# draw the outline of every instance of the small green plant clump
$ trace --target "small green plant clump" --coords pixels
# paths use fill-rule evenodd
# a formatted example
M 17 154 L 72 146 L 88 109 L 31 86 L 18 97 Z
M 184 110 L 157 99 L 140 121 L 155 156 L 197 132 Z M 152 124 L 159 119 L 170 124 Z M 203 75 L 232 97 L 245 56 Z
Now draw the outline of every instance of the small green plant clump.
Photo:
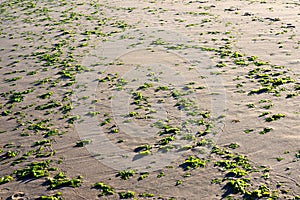
M 147 155 L 151 154 L 151 151 L 149 151 L 153 148 L 148 144 L 144 144 L 146 145 L 137 146 L 139 147 L 135 148 L 134 152 L 136 152 L 140 154 L 141 155 Z
M 45 137 L 48 137 L 53 136 L 58 134 L 58 130 L 56 129 L 52 129 L 54 130 L 51 130 L 46 133 L 45 132 Z
M 45 139 L 37 141 L 32 145 L 35 146 L 48 145 L 50 145 L 51 141 L 48 139 Z
M 268 133 L 273 130 L 273 129 L 269 127 L 265 127 L 262 131 L 258 132 L 261 134 L 264 134 Z
M 148 177 L 149 175 L 149 173 L 147 172 L 144 172 L 140 173 L 140 178 L 139 176 L 138 181 L 140 181 Z
M 125 192 L 120 192 L 118 193 L 121 200 L 122 199 L 131 199 L 135 197 L 135 192 L 127 190 L 129 191 Z
M 52 108 L 56 108 L 62 106 L 62 104 L 56 101 L 50 101 L 46 104 L 37 106 L 35 109 L 38 110 L 44 110 Z
M 233 191 L 235 193 L 245 194 L 246 192 L 246 188 L 250 186 L 249 181 L 249 179 L 241 178 L 237 179 L 233 179 L 228 181 L 230 182 L 227 182 L 226 187 L 227 188 L 231 191 Z
M 100 196 L 104 196 L 113 195 L 114 193 L 114 189 L 111 187 L 101 182 L 98 182 L 94 184 L 94 188 L 98 189 L 99 191 L 100 189 Z
M 75 143 L 77 144 L 74 146 L 79 147 L 84 147 L 86 145 L 90 144 L 92 141 L 88 139 L 83 139 L 85 140 L 81 140 Z
M 229 148 L 234 149 L 238 148 L 240 146 L 236 143 L 230 143 L 232 144 L 228 145 Z
M 193 156 L 189 156 L 183 163 L 182 165 L 181 163 L 181 167 L 186 170 L 188 170 L 192 168 L 193 169 L 195 169 L 199 167 L 205 167 L 206 165 L 206 161 L 199 158 Z
M 9 175 L 6 175 L 0 178 L 0 185 L 7 183 L 13 180 L 13 177 Z
M 0 161 L 7 159 L 13 158 L 17 156 L 19 152 L 17 151 L 12 151 L 8 150 L 5 154 L 0 157 Z
M 244 170 L 239 168 L 234 168 L 230 170 L 227 174 L 227 176 L 240 177 L 244 176 L 248 174 L 249 173 Z
M 175 137 L 173 136 L 167 136 L 163 138 L 157 143 L 160 145 L 166 145 L 170 143 L 170 142 L 175 140 Z
M 121 176 L 119 177 L 124 180 L 128 180 L 130 177 L 134 176 L 135 172 L 134 170 L 124 170 L 120 171 L 117 175 L 117 176 Z
M 137 89 L 142 90 L 152 87 L 153 87 L 153 84 L 145 82 L 145 83 Z
M 276 120 L 280 120 L 278 119 L 283 118 L 286 116 L 284 114 L 280 113 L 279 114 L 275 114 L 270 117 L 268 117 L 264 120 L 267 122 L 275 121 Z
M 46 160 L 48 161 L 37 162 L 33 162 L 29 164 L 26 168 L 22 169 L 15 170 L 14 173 L 17 177 L 18 179 L 31 178 L 35 179 L 47 176 L 49 175 L 49 171 L 53 171 L 57 170 L 54 168 L 50 168 L 49 165 L 51 161 L 52 160 Z
M 157 176 L 157 178 L 161 178 L 161 177 L 165 176 L 165 174 L 162 170 Z
M 49 178 L 48 181 L 50 190 L 51 189 L 53 189 L 63 187 L 74 187 L 72 188 L 79 187 L 81 185 L 81 181 L 82 177 L 80 176 L 79 176 L 76 178 L 70 179 L 66 178 L 66 176 L 62 171 L 52 178 Z
M 62 194 L 61 192 L 57 192 L 57 193 L 53 195 L 49 195 L 49 196 L 47 195 L 43 195 L 36 199 L 39 200 L 63 200 L 62 196 L 61 198 Z
M 151 197 L 154 197 L 154 194 L 150 193 L 142 193 L 137 196 L 142 197 L 149 197 L 147 198 Z
M 173 127 L 166 125 L 164 127 L 163 125 L 163 130 L 159 132 L 159 135 L 170 134 L 175 135 L 179 133 L 180 133 L 180 129 L 176 127 Z
M 40 95 L 39 98 L 46 99 L 50 98 L 53 94 L 53 92 L 47 92 L 47 93 Z

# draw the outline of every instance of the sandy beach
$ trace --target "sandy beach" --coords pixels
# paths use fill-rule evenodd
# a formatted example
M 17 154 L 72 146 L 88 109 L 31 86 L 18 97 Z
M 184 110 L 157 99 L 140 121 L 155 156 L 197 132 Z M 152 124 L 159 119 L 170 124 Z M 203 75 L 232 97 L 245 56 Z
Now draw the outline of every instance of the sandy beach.
M 300 49 L 300 2 L 296 0 L 218 0 L 204 1 L 166 0 L 160 1 L 150 0 L 136 1 L 104 0 L 36 1 L 0 0 L 0 155 L 0 199 L 79 199 L 161 199 L 165 200 L 262 199 L 300 199 L 300 138 L 299 133 Z

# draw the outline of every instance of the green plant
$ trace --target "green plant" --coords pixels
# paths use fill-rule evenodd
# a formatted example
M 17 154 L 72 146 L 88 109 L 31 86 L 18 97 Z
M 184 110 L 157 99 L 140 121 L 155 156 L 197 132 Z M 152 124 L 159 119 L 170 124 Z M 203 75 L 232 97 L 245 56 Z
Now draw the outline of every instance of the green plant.
M 136 152 L 142 155 L 147 155 L 151 153 L 150 151 L 152 148 L 150 145 L 146 144 L 144 145 L 139 146 L 133 150 L 135 151 L 133 152 Z
M 36 141 L 33 146 L 47 145 L 51 143 L 52 142 L 48 139 L 42 139 L 44 140 Z
M 234 193 L 238 193 L 245 194 L 246 192 L 246 188 L 249 186 L 248 181 L 247 179 L 239 178 L 241 179 L 237 179 L 229 180 L 229 181 L 226 185 L 226 187 L 233 191 Z
M 90 144 L 92 141 L 88 139 L 83 139 L 85 140 L 81 140 L 75 143 L 77 144 L 74 146 L 79 147 L 84 147 L 86 145 Z
M 250 103 L 246 105 L 248 108 L 254 108 L 256 106 L 252 103 Z
M 62 104 L 56 101 L 52 100 L 53 101 L 50 101 L 46 104 L 37 106 L 35 109 L 38 110 L 44 110 L 52 108 L 54 108 L 62 106 Z
M 19 169 L 14 171 L 14 175 L 15 173 L 18 179 L 31 178 L 39 178 L 44 177 L 49 175 L 49 171 L 54 170 L 56 169 L 52 168 L 49 168 L 50 160 L 46 160 L 48 161 L 37 162 L 33 162 L 27 165 L 27 167 L 23 169 Z
M 0 157 L 0 161 L 6 159 L 13 158 L 17 156 L 19 152 L 17 151 L 9 151 L 11 150 L 7 151 L 4 155 Z
M 295 153 L 295 156 L 296 158 L 300 158 L 300 149 L 299 151 Z
M 250 95 L 254 94 L 258 94 L 267 93 L 272 91 L 272 87 L 268 86 L 264 87 L 263 87 L 259 89 L 255 89 L 250 91 L 249 94 Z
M 263 113 L 258 116 L 261 117 L 262 117 L 267 115 L 271 113 L 269 112 L 263 112 Z
M 86 114 L 93 117 L 99 114 L 99 112 L 97 111 L 90 111 Z
M 231 143 L 228 147 L 232 149 L 235 149 L 239 147 L 239 145 L 235 143 Z
M 254 129 L 248 129 L 244 130 L 244 133 L 249 133 L 254 131 Z
M 45 135 L 45 137 L 48 137 L 53 136 L 58 134 L 58 130 L 56 129 L 55 129 L 48 131 Z
M 165 176 L 165 174 L 162 170 L 157 176 L 157 178 L 161 178 L 161 177 Z M 299 152 L 299 154 L 300 154 L 300 153 Z
M 184 164 L 179 165 L 184 169 L 187 170 L 192 168 L 195 169 L 199 167 L 205 167 L 206 165 L 206 161 L 199 158 L 193 156 L 189 156 L 183 163 Z
M 254 198 L 270 197 L 271 197 L 271 193 L 269 188 L 265 185 L 263 184 L 259 186 L 259 188 L 250 192 L 247 192 L 247 196 L 248 195 Z
M 56 194 L 48 196 L 49 195 L 43 195 L 36 199 L 39 200 L 63 200 L 62 196 L 61 198 L 62 194 L 61 192 L 57 192 Z
M 153 86 L 153 84 L 145 82 L 143 85 L 138 88 L 138 89 L 143 90 L 149 88 Z
M 113 118 L 107 118 L 102 122 L 101 121 L 100 126 L 103 126 L 110 123 L 112 119 Z
M 149 173 L 147 172 L 142 172 L 139 177 L 138 180 L 139 181 L 140 181 L 148 177 L 149 175 Z
M 135 197 L 135 192 L 129 190 L 126 192 L 120 192 L 118 193 L 121 200 L 122 199 L 131 199 Z
M 100 196 L 104 196 L 113 195 L 114 193 L 114 189 L 111 187 L 101 182 L 98 182 L 94 184 L 94 188 L 98 189 L 99 191 L 100 189 Z
M 2 112 L 2 116 L 9 116 L 7 115 L 11 114 L 11 110 L 6 110 Z
M 276 120 L 280 120 L 278 119 L 283 118 L 286 116 L 284 114 L 278 113 L 280 114 L 275 114 L 270 117 L 268 117 L 264 120 L 267 122 L 275 121 Z
M 265 134 L 271 131 L 273 129 L 269 127 L 265 127 L 262 131 L 258 132 L 261 134 Z
M 148 193 L 142 193 L 137 196 L 141 197 L 154 197 L 154 194 Z
M 169 89 L 168 86 L 160 86 L 156 88 L 155 91 L 156 92 L 161 91 L 159 90 L 165 91 Z
M 275 159 L 279 162 L 283 160 L 283 158 L 282 157 L 278 157 Z
M 287 94 L 286 98 L 291 98 L 299 95 L 297 94 L 299 93 L 289 93 L 291 94 Z
M 160 145 L 166 145 L 170 143 L 170 142 L 175 140 L 175 137 L 173 136 L 167 136 L 163 138 L 157 143 Z
M 179 133 L 180 131 L 180 129 L 176 127 L 173 127 L 166 125 L 164 127 L 163 125 L 163 130 L 159 132 L 159 135 L 169 134 L 173 134 L 175 135 Z
M 239 168 L 234 168 L 230 170 L 227 174 L 227 176 L 241 177 L 246 175 L 249 173 L 244 170 Z
M 119 176 L 121 177 L 121 179 L 126 180 L 133 176 L 134 176 L 135 172 L 134 170 L 123 170 L 121 171 L 116 175 Z
M 53 92 L 50 92 L 43 94 L 39 96 L 39 98 L 46 99 L 50 98 L 53 94 Z
M 177 186 L 182 184 L 184 182 L 181 180 L 177 180 L 175 185 Z
M 9 175 L 4 175 L 6 176 L 2 176 L 0 179 L 0 185 L 7 183 L 13 180 L 13 177 Z
M 52 178 L 49 178 L 48 180 L 49 188 L 52 189 L 63 187 L 74 187 L 72 188 L 79 187 L 81 185 L 81 181 L 82 177 L 80 176 L 79 176 L 76 178 L 70 179 L 66 178 L 66 176 L 63 172 L 59 172 L 57 175 Z

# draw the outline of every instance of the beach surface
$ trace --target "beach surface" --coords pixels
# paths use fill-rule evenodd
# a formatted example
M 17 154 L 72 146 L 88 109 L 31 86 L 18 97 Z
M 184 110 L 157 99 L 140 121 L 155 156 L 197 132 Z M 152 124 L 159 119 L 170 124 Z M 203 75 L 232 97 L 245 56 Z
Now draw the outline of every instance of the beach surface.
M 149 0 L 137 1 L 103 0 L 37 1 L 1 0 L 0 7 L 0 179 L 0 199 L 185 199 L 189 200 L 208 199 L 300 199 L 300 138 L 299 134 L 300 104 L 299 94 L 300 88 L 300 0 L 217 0 L 205 1 L 165 0 L 161 1 Z

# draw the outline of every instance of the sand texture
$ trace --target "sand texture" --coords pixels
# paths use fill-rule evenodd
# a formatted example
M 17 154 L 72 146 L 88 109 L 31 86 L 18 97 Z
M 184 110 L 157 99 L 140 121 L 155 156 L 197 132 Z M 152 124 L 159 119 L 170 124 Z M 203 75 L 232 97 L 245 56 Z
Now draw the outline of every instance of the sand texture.
M 208 1 L 162 0 L 108 0 L 47 0 L 0 0 L 0 199 L 89 199 L 176 199 L 199 200 L 228 199 L 300 199 L 300 143 L 299 128 L 300 102 L 299 98 L 300 84 L 300 0 L 215 0 Z

